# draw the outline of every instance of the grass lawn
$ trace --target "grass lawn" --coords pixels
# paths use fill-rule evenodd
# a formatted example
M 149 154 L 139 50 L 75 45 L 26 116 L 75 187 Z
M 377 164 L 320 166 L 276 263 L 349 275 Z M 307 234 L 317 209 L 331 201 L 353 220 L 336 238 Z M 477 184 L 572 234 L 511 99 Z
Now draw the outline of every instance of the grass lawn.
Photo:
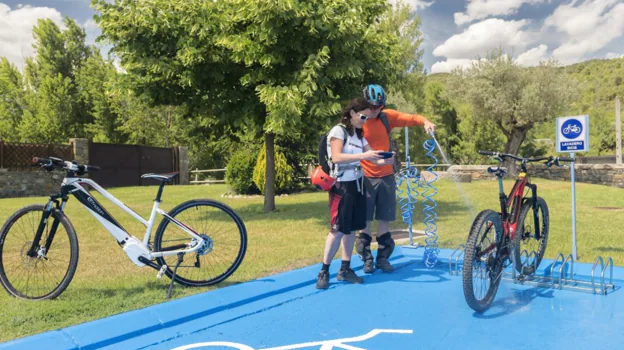
M 62 327 L 68 326 L 159 303 L 165 301 L 169 279 L 155 279 L 157 272 L 149 267 L 138 268 L 131 262 L 109 234 L 72 198 L 65 210 L 78 234 L 80 258 L 76 275 L 67 290 L 57 300 L 37 302 L 14 299 L 0 289 L 0 342 Z M 231 206 L 244 220 L 248 233 L 248 247 L 244 261 L 235 274 L 217 287 L 197 288 L 174 287 L 173 297 L 177 298 L 321 262 L 328 224 L 327 194 L 322 192 L 299 194 L 275 198 L 277 211 L 267 214 L 262 213 L 263 198 L 223 199 L 219 196 L 227 190 L 224 185 L 206 186 L 172 186 L 165 189 L 162 208 L 168 210 L 186 199 L 203 197 L 220 200 Z M 624 225 L 624 210 L 605 210 L 597 207 L 624 208 L 624 190 L 610 187 L 577 183 L 577 222 L 578 250 L 580 261 L 593 262 L 597 255 L 612 256 L 616 265 L 624 265 L 624 240 L 621 236 Z M 560 251 L 567 255 L 571 250 L 571 199 L 569 183 L 536 179 L 539 194 L 546 199 L 550 209 L 551 223 L 547 257 L 554 258 Z M 453 248 L 465 241 L 473 217 L 453 182 L 441 179 L 438 183 L 438 231 L 440 247 Z M 461 184 L 476 212 L 486 208 L 498 208 L 497 184 L 492 180 Z M 144 217 L 148 217 L 156 191 L 156 187 L 136 187 L 110 190 L 114 195 Z M 17 209 L 28 204 L 45 203 L 46 198 L 0 199 L 0 224 Z M 109 205 L 104 199 L 98 198 L 132 235 L 143 238 L 144 227 L 122 211 Z M 422 222 L 422 206 L 418 205 L 414 215 L 415 229 L 424 229 Z M 405 228 L 401 221 L 394 223 L 393 228 Z M 512 184 L 510 180 L 505 185 L 508 191 Z

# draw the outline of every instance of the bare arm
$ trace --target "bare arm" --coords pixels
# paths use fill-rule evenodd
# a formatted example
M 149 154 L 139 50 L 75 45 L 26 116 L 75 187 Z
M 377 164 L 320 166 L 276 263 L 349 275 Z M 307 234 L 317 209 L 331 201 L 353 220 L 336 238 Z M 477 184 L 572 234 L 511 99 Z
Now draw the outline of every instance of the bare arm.
M 382 157 L 379 153 L 382 151 L 372 151 L 368 145 L 364 147 L 364 153 L 354 154 L 346 154 L 341 151 L 345 142 L 341 139 L 335 138 L 331 138 L 330 143 L 332 159 L 332 162 L 336 164 L 347 163 L 363 160 L 374 160 L 379 159 Z
M 391 158 L 383 159 L 384 158 L 378 159 L 376 159 L 375 162 L 378 165 L 393 164 L 394 162 L 395 156 L 394 154 Z M 372 149 L 368 143 L 363 149 L 365 152 L 372 151 Z

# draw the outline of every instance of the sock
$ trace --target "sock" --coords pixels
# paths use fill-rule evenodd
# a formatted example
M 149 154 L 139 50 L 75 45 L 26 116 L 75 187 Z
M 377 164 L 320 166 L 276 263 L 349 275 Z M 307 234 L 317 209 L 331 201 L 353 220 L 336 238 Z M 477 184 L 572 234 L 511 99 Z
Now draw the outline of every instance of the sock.
M 350 261 L 348 261 L 342 260 L 341 270 L 345 270 L 349 268 L 350 268 Z
M 326 264 L 323 263 L 321 270 L 322 271 L 328 272 L 329 268 L 329 266 L 330 265 Z

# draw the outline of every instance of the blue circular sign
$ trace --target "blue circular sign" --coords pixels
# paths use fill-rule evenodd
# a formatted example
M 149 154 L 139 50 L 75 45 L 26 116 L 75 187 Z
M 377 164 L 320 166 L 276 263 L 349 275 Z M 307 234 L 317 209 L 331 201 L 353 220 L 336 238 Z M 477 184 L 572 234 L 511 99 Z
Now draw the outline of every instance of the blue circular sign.
M 561 129 L 562 134 L 565 138 L 570 139 L 574 139 L 580 136 L 583 130 L 583 128 L 581 122 L 576 119 L 568 119 L 562 124 Z

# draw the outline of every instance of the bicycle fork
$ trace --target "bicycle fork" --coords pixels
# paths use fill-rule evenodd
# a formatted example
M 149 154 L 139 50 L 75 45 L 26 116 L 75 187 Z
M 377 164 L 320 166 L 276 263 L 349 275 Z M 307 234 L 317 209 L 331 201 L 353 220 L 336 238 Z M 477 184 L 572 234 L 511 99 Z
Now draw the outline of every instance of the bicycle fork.
M 42 248 L 40 243 L 43 234 L 53 210 L 55 209 L 54 204 L 56 204 L 56 209 L 60 209 L 62 211 L 67 201 L 67 197 L 62 197 L 62 202 L 59 206 L 58 197 L 53 195 L 44 210 L 31 246 L 26 255 L 32 258 L 43 258 L 47 260 L 46 254 L 48 252 L 60 223 L 60 219 L 54 219 L 49 231 L 45 244 Z
M 528 187 L 531 188 L 532 192 L 533 203 L 532 207 L 534 222 L 534 226 L 535 240 L 539 240 L 541 236 L 540 231 L 540 225 L 538 211 L 537 190 L 537 185 L 535 184 L 527 184 Z

